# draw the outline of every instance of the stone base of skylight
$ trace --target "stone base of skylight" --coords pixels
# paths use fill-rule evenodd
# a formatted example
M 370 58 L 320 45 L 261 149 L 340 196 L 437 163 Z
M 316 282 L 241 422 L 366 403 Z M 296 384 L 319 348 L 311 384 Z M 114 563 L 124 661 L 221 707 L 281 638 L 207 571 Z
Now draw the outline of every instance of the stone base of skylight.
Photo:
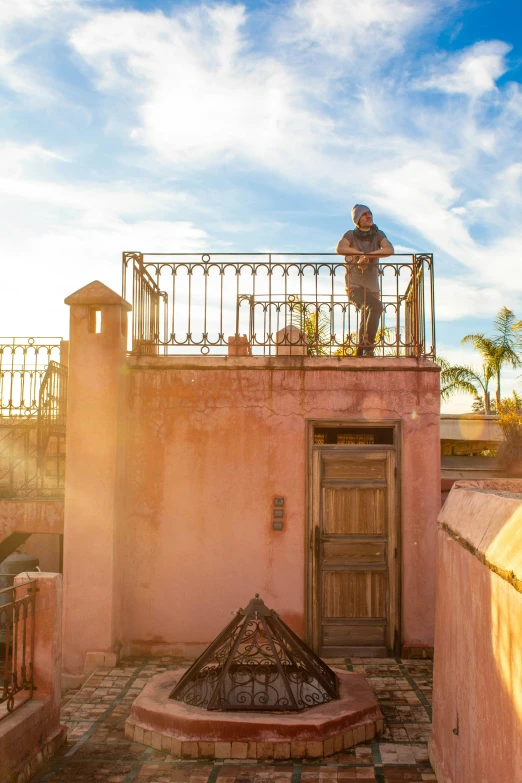
M 383 718 L 376 699 L 370 687 L 362 675 L 336 670 L 340 684 L 340 699 L 299 712 L 278 712 L 270 713 L 210 711 L 187 705 L 168 698 L 185 670 L 155 675 L 135 700 L 125 725 L 125 734 L 129 739 L 167 752 L 176 757 L 188 759 L 282 759 L 319 758 L 343 751 L 372 738 L 383 731 Z

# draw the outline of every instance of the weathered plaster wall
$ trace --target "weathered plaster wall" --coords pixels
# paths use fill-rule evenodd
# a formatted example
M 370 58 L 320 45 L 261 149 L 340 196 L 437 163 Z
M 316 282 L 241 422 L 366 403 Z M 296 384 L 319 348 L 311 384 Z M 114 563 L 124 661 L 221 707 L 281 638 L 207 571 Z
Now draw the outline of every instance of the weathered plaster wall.
M 462 783 L 469 780 L 487 783 L 522 780 L 522 481 L 518 480 L 458 481 L 439 515 L 437 570 L 436 637 L 433 708 L 433 736 L 430 746 L 430 757 L 439 783 Z
M 48 573 L 61 573 L 61 536 L 59 535 L 34 533 L 17 549 L 22 552 L 32 555 L 38 558 L 38 565 L 41 570 Z
M 403 644 L 415 647 L 433 644 L 436 518 L 440 505 L 439 409 L 438 370 L 432 364 L 411 359 L 333 359 L 289 357 L 265 358 L 144 358 L 130 360 L 126 458 L 125 521 L 121 550 L 124 625 L 122 638 L 136 649 L 209 642 L 229 619 L 231 610 L 245 605 L 256 591 L 299 633 L 304 632 L 306 419 L 402 419 Z M 273 495 L 285 496 L 285 529 L 281 532 L 271 530 Z
M 0 499 L 0 541 L 15 532 L 55 534 L 62 534 L 64 513 L 63 506 L 63 501 L 59 500 L 4 499 Z
M 0 782 L 11 783 L 30 780 L 37 771 L 66 741 L 66 727 L 60 724 L 62 649 L 62 578 L 59 574 L 35 572 L 15 576 L 14 584 L 17 588 L 16 598 L 21 599 L 26 595 L 28 588 L 24 586 L 28 579 L 37 581 L 32 587 L 37 587 L 35 620 L 34 649 L 32 657 L 30 651 L 30 626 L 32 618 L 28 620 L 29 626 L 26 638 L 26 659 L 33 667 L 33 680 L 35 688 L 32 699 L 18 706 L 9 716 L 5 716 L 6 706 L 2 704 L 0 726 Z M 19 662 L 24 641 L 23 626 L 21 620 L 18 626 Z M 22 701 L 28 697 L 24 692 L 21 696 Z M 21 673 L 19 663 L 18 678 Z

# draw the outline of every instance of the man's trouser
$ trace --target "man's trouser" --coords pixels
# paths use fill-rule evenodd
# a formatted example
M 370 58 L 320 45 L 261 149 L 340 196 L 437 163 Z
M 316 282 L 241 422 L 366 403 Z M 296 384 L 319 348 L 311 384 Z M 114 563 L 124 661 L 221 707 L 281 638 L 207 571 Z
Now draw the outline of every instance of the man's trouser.
M 348 293 L 348 297 L 349 301 L 356 305 L 360 315 L 360 325 L 358 339 L 358 353 L 367 348 L 373 348 L 381 316 L 384 308 L 379 298 L 368 290 L 361 287 L 354 287 Z

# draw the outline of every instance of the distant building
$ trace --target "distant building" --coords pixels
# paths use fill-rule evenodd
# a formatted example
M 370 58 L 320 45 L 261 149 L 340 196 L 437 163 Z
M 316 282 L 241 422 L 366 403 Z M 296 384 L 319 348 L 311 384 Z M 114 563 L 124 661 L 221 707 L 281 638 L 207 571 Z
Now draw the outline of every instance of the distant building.
M 498 416 L 471 413 L 469 414 L 441 414 L 440 432 L 441 444 L 441 485 L 442 501 L 445 500 L 455 481 L 461 479 L 484 479 L 501 477 L 496 454 L 499 443 L 503 440 L 502 432 L 498 424 Z

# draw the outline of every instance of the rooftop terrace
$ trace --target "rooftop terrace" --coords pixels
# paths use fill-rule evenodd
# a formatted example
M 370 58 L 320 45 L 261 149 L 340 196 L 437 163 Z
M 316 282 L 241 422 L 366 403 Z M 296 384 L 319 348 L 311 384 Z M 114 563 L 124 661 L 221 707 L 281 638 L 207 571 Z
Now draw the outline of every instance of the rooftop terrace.
M 189 745 L 185 760 L 176 760 L 167 748 L 155 750 L 125 736 L 124 725 L 133 700 L 150 678 L 158 672 L 179 668 L 176 661 L 166 658 L 159 661 L 129 659 L 116 668 L 98 669 L 78 692 L 71 692 L 62 710 L 62 720 L 68 725 L 68 742 L 59 755 L 39 771 L 31 783 L 84 783 L 104 780 L 141 783 L 236 783 L 320 783 L 342 781 L 376 781 L 388 783 L 405 780 L 423 782 L 437 780 L 428 761 L 427 742 L 431 732 L 431 661 L 391 659 L 349 659 L 329 662 L 339 668 L 357 672 L 366 676 L 378 699 L 385 717 L 384 732 L 382 736 L 324 759 L 320 757 L 294 761 L 290 758 L 274 760 L 262 758 L 271 749 L 260 747 L 258 763 L 241 760 L 241 743 L 228 744 L 222 751 L 231 755 L 219 761 L 199 761 L 191 758 Z
M 265 355 L 352 356 L 360 346 L 359 331 L 361 310 L 349 302 L 346 291 L 351 275 L 343 257 L 336 254 L 156 254 L 124 252 L 122 296 L 133 305 L 130 351 L 135 354 Z M 379 287 L 383 310 L 374 355 L 382 357 L 414 357 L 435 358 L 433 259 L 431 254 L 399 254 L 380 261 L 378 265 Z

